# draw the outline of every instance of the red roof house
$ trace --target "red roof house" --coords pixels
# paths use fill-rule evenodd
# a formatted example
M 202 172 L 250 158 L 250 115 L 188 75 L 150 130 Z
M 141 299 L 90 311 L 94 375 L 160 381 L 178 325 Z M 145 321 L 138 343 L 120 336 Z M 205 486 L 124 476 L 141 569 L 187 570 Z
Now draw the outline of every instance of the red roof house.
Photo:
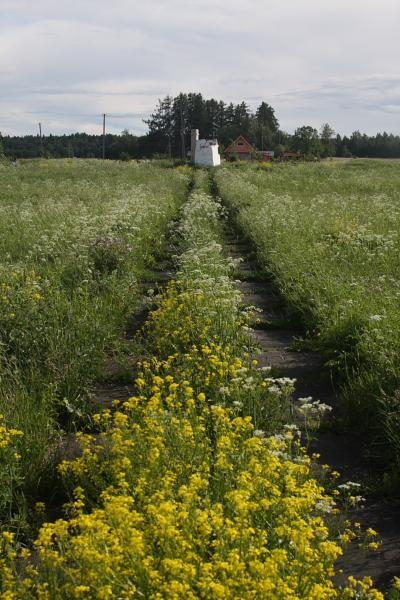
M 235 157 L 240 160 L 250 160 L 257 151 L 241 134 L 231 145 L 226 148 L 225 153 L 227 160 L 234 160 L 234 156 Z

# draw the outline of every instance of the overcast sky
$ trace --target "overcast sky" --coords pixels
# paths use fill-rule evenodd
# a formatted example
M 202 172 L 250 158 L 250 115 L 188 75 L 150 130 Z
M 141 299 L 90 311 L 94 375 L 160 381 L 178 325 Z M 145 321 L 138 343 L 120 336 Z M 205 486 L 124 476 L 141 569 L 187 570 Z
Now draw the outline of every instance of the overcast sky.
M 103 111 L 107 114 L 107 130 L 118 133 L 125 128 L 138 135 L 147 131 L 142 119 L 154 110 L 158 98 L 183 92 L 200 92 L 205 96 L 236 103 L 245 100 L 253 110 L 264 100 L 273 106 L 282 129 L 292 133 L 298 126 L 310 124 L 318 129 L 327 121 L 337 133 L 348 134 L 357 129 L 370 135 L 383 130 L 400 135 L 400 0 L 65 0 L 0 0 L 0 131 L 4 134 L 36 134 L 40 121 L 45 135 L 81 131 L 101 133 Z

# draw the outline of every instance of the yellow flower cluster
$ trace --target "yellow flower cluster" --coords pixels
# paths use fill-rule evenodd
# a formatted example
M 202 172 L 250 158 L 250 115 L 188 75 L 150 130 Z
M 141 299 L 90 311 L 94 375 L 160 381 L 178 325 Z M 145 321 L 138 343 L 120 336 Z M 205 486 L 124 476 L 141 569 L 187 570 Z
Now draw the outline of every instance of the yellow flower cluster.
M 100 437 L 86 436 L 82 441 L 83 453 L 81 457 L 62 466 L 62 472 L 79 478 L 88 491 L 78 486 L 70 506 L 70 519 L 43 526 L 36 543 L 40 566 L 27 568 L 27 577 L 19 582 L 21 597 L 31 598 L 39 590 L 42 598 L 126 598 L 142 596 L 152 598 L 336 598 L 332 582 L 333 562 L 342 550 L 328 539 L 328 531 L 316 507 L 320 501 L 330 502 L 323 490 L 310 476 L 310 460 L 299 451 L 292 458 L 293 434 L 289 431 L 283 437 L 256 437 L 250 418 L 236 417 L 230 409 L 219 406 L 210 407 L 204 396 L 194 394 L 188 383 L 156 375 L 150 385 L 144 384 L 142 395 L 132 398 L 112 414 L 107 412 L 97 418 L 104 431 Z M 86 496 L 100 480 L 103 488 L 93 511 L 86 513 Z
M 22 472 L 21 474 L 19 439 L 24 433 L 18 429 L 8 427 L 5 422 L 4 415 L 0 414 L 0 511 L 0 531 L 1 529 L 1 521 L 5 515 L 11 514 L 14 497 L 14 486 L 17 486 L 22 480 Z
M 7 327 L 7 321 L 14 321 L 22 310 L 30 315 L 35 314 L 40 308 L 39 304 L 43 299 L 43 287 L 40 276 L 36 274 L 34 270 L 27 271 L 19 270 L 10 271 L 7 267 L 0 270 L 0 304 L 1 314 L 0 321 L 3 327 Z M 11 326 L 16 326 L 12 322 Z
M 81 482 L 69 507 L 70 519 L 44 525 L 35 544 L 39 559 L 39 567 L 28 566 L 25 579 L 12 581 L 11 590 L 18 589 L 18 598 L 129 598 L 142 597 L 163 599 L 198 598 L 311 598 L 316 600 L 341 597 L 332 584 L 334 560 L 341 554 L 341 548 L 331 540 L 319 506 L 333 503 L 310 473 L 310 460 L 300 449 L 290 429 L 285 435 L 262 438 L 256 435 L 250 417 L 237 417 L 233 410 L 218 405 L 210 406 L 204 393 L 195 393 L 189 381 L 176 381 L 172 375 L 150 377 L 146 370 L 145 378 L 136 381 L 142 392 L 113 411 L 105 411 L 96 418 L 102 435 L 81 437 L 82 457 L 62 465 L 63 475 Z M 379 598 L 379 595 L 352 596 L 352 584 L 343 597 Z M 367 583 L 357 583 L 357 589 L 366 589 Z M 97 504 L 88 512 L 89 500 Z
M 8 428 L 6 425 L 2 424 L 4 422 L 4 418 L 2 414 L 0 414 L 0 450 L 9 447 L 12 443 L 14 439 L 19 437 L 23 435 L 23 432 L 14 428 Z

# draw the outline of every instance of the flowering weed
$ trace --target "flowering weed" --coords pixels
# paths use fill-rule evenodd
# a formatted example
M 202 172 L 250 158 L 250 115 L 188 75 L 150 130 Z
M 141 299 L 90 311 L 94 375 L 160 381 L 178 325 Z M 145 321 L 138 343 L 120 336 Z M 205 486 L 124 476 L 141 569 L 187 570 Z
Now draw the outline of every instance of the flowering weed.
M 183 253 L 177 278 L 159 298 L 158 307 L 151 315 L 148 327 L 150 355 L 143 363 L 135 381 L 136 392 L 130 399 L 96 415 L 97 434 L 79 434 L 81 456 L 60 465 L 60 472 L 71 493 L 66 518 L 42 525 L 34 545 L 36 561 L 29 560 L 29 553 L 22 553 L 19 559 L 10 534 L 4 533 L 1 568 L 3 598 L 52 599 L 99 598 L 205 599 L 228 598 L 305 599 L 358 598 L 382 600 L 383 596 L 372 588 L 372 582 L 351 580 L 349 586 L 338 591 L 333 585 L 334 563 L 342 551 L 341 545 L 332 539 L 324 518 L 335 502 L 312 476 L 311 461 L 300 444 L 296 427 L 282 427 L 285 399 L 292 389 L 293 381 L 271 379 L 269 371 L 258 369 L 248 356 L 237 292 L 229 277 L 230 264 L 221 254 L 217 221 L 209 224 L 212 237 L 204 236 L 201 205 L 211 205 L 212 199 L 194 191 L 184 211 L 181 229 Z

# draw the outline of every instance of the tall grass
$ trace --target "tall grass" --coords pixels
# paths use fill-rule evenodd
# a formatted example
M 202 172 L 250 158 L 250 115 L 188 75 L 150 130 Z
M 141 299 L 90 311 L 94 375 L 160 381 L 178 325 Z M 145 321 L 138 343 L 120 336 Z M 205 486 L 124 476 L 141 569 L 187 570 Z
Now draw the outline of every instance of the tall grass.
M 117 347 L 128 317 L 136 310 L 141 293 L 140 281 L 164 243 L 168 223 L 176 215 L 189 183 L 189 174 L 176 169 L 162 169 L 149 164 L 122 164 L 94 161 L 63 160 L 22 162 L 16 169 L 1 169 L 0 177 L 0 411 L 9 427 L 21 429 L 24 435 L 18 440 L 19 468 L 24 477 L 26 490 L 36 491 L 55 458 L 61 429 L 70 429 L 85 421 L 93 410 L 90 401 L 90 392 L 94 381 L 102 372 L 105 357 Z
M 293 317 L 325 353 L 329 365 L 344 384 L 342 391 L 347 401 L 352 427 L 369 435 L 371 453 L 388 452 L 395 463 L 400 465 L 400 451 L 398 427 L 398 397 L 400 370 L 399 348 L 400 330 L 400 236 L 400 172 L 397 163 L 373 161 L 355 161 L 342 164 L 335 162 L 319 164 L 275 165 L 267 171 L 257 168 L 221 169 L 216 176 L 221 195 L 235 213 L 241 226 L 257 247 L 259 259 L 267 272 L 272 276 L 287 302 Z

